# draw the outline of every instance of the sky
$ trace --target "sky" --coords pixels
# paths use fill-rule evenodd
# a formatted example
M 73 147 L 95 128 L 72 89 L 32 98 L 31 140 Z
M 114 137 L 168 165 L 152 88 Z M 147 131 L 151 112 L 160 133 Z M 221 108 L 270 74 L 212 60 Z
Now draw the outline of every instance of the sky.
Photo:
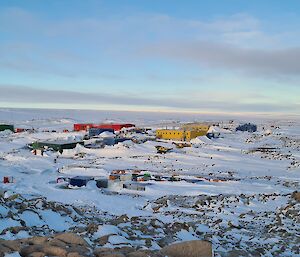
M 18 0 L 1 0 L 0 8 L 0 107 L 27 108 L 47 108 L 146 111 L 169 112 L 231 113 L 300 114 L 300 0 L 250 0 L 96 0 Z

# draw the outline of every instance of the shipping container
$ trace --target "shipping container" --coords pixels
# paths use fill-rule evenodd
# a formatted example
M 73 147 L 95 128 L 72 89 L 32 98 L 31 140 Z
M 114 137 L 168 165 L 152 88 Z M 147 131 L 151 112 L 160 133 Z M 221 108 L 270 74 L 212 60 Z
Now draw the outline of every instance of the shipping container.
M 84 176 L 77 176 L 70 179 L 69 185 L 74 186 L 80 187 L 88 185 L 86 184 L 93 179 L 92 177 Z

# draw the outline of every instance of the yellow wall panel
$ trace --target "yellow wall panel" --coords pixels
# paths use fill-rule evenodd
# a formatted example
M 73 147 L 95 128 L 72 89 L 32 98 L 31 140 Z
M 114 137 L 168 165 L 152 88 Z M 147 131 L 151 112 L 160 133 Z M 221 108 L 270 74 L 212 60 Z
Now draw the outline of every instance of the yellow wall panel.
M 171 130 L 167 129 L 157 130 L 156 133 L 156 137 L 160 139 L 170 140 L 183 141 L 190 141 L 190 140 L 199 136 L 204 136 L 206 135 L 209 128 L 204 127 L 200 127 L 203 129 L 201 131 L 200 129 L 194 130 L 182 130 L 184 129 L 178 130 Z

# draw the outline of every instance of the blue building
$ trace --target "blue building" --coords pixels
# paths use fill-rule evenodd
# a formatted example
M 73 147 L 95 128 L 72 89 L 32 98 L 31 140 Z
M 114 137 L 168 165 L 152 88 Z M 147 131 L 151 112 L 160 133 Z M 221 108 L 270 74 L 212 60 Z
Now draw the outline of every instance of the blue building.
M 252 133 L 252 132 L 256 132 L 257 130 L 257 125 L 249 123 L 241 125 L 236 128 L 236 131 L 241 131 L 245 132 L 246 131 Z
M 69 182 L 69 185 L 74 186 L 75 186 L 79 187 L 86 186 L 89 181 L 93 180 L 93 177 L 85 176 L 78 176 L 71 178 Z
M 114 133 L 114 130 L 109 128 L 90 128 L 88 132 L 89 132 L 89 137 L 92 137 L 97 136 L 104 132 L 110 132 Z

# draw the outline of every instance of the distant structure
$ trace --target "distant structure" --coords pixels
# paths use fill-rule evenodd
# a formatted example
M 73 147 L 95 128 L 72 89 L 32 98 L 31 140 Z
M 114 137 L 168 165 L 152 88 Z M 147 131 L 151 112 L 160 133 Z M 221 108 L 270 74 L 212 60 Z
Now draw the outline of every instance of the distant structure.
M 0 131 L 11 130 L 13 133 L 14 131 L 14 126 L 12 125 L 4 124 L 0 124 Z
M 240 131 L 247 132 L 245 131 L 252 133 L 257 131 L 257 125 L 249 123 L 247 123 L 242 125 L 241 125 L 236 128 L 236 131 Z
M 118 124 L 97 124 L 89 123 L 85 123 L 83 124 L 74 124 L 74 131 L 87 131 L 91 128 L 109 129 L 111 129 L 115 131 L 119 131 L 124 128 L 128 128 L 135 127 L 135 124 L 126 123 Z

